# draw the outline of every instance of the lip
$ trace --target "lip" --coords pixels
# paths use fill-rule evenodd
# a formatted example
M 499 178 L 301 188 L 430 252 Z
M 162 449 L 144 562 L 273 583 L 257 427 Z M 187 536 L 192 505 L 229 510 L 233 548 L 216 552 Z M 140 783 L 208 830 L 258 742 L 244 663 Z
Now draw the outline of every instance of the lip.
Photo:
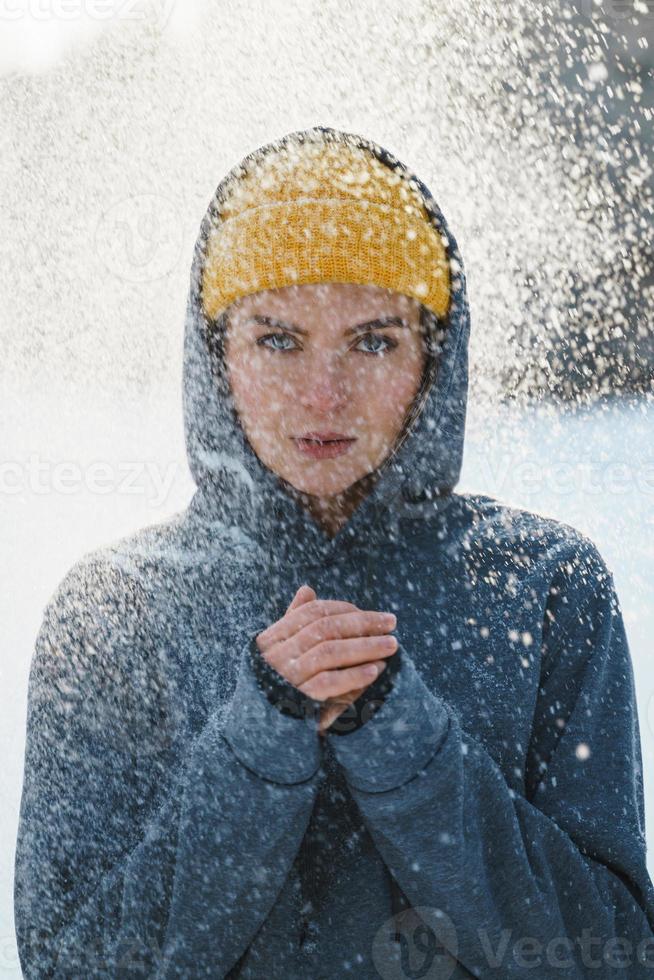
M 301 437 L 296 437 L 306 440 L 319 440 L 323 442 L 328 441 L 353 441 L 353 437 L 348 437 L 344 434 L 339 432 L 322 432 L 312 431 L 304 433 Z
M 336 433 L 308 433 L 301 437 L 292 437 L 294 442 L 301 453 L 306 456 L 316 459 L 333 458 L 347 453 L 356 439 L 351 437 L 346 437 Z

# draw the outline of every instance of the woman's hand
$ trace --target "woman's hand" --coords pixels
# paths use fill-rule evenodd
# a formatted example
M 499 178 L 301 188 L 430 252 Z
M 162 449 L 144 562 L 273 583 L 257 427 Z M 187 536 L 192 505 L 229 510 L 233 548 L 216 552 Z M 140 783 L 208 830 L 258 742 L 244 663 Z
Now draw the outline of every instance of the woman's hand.
M 318 600 L 314 590 L 303 585 L 295 595 L 284 616 L 257 636 L 256 640 L 259 650 L 271 666 L 294 686 L 316 700 L 323 702 L 318 729 L 321 734 L 375 679 L 386 666 L 385 659 L 394 654 L 398 647 L 397 638 L 387 635 L 396 625 L 396 617 L 392 614 L 361 610 L 350 602 L 336 600 Z
M 375 678 L 373 677 L 368 684 L 325 701 L 320 713 L 318 728 L 318 734 L 323 735 L 331 725 L 349 706 L 353 704 Z M 299 598 L 299 605 L 317 598 L 315 591 L 310 587 L 303 585 L 294 598 L 293 603 Z M 381 669 L 385 669 L 385 663 L 381 663 Z

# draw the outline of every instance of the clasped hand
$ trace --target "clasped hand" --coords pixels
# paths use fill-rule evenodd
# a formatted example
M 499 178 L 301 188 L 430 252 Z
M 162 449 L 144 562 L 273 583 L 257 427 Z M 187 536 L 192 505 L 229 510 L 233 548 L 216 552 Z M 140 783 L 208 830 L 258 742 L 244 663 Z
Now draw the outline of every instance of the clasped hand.
M 317 731 L 323 735 L 332 723 L 352 704 L 386 667 L 386 660 L 398 650 L 398 640 L 389 634 L 396 626 L 395 614 L 362 610 L 348 601 L 318 599 L 312 587 L 303 585 L 298 590 L 283 617 L 274 623 L 256 637 L 258 649 L 270 665 L 297 689 L 322 703 Z

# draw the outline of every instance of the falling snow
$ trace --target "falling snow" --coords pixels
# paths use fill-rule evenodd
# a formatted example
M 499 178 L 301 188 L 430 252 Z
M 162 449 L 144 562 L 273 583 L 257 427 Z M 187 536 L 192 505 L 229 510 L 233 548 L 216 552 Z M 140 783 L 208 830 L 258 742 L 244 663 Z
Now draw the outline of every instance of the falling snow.
M 34 976 L 59 957 L 59 975 L 104 975 L 95 958 L 128 957 L 139 976 L 168 961 L 171 975 L 222 975 L 246 952 L 240 976 L 268 975 L 271 949 L 287 975 L 307 975 L 316 955 L 334 971 L 370 977 L 389 956 L 389 929 L 399 950 L 428 934 L 478 970 L 484 947 L 476 928 L 492 922 L 553 937 L 561 921 L 572 931 L 580 906 L 599 929 L 618 919 L 634 938 L 642 933 L 641 893 L 654 930 L 654 897 L 645 867 L 643 798 L 651 813 L 654 716 L 651 659 L 654 560 L 652 150 L 654 35 L 650 5 L 477 0 L 462 6 L 412 0 L 380 10 L 368 0 L 347 7 L 332 0 L 214 11 L 205 0 L 147 2 L 141 16 L 96 18 L 82 2 L 73 18 L 33 14 L 34 4 L 14 5 L 0 32 L 5 205 L 1 210 L 3 533 L 8 688 L 2 749 L 7 769 L 0 907 L 4 975 L 21 976 L 14 934 Z M 437 378 L 393 476 L 365 500 L 335 544 L 248 450 L 205 360 L 197 293 L 200 222 L 218 181 L 246 153 L 291 130 L 322 124 L 362 133 L 399 156 L 433 193 L 447 220 L 436 232 L 452 254 L 449 269 L 457 306 L 445 338 L 441 371 L 451 381 L 441 407 Z M 351 735 L 330 734 L 320 748 L 314 729 L 277 709 L 249 667 L 252 637 L 283 615 L 297 588 L 306 581 L 320 595 L 397 613 L 398 673 L 380 687 L 382 707 Z M 366 190 L 366 169 L 344 173 L 343 194 Z M 410 278 L 416 299 L 429 296 L 428 276 Z M 15 903 L 11 885 L 22 786 Z M 402 892 L 423 926 L 402 919 Z M 449 480 L 456 492 L 444 500 L 434 492 Z M 338 221 L 322 228 L 339 242 Z M 623 903 L 607 914 L 608 895 Z

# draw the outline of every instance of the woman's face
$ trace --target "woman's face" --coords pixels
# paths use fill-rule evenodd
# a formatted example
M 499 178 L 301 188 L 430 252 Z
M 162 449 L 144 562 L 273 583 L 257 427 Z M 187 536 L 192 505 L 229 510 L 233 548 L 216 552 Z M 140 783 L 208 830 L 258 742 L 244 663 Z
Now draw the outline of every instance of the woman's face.
M 420 304 L 413 298 L 377 286 L 340 283 L 288 286 L 252 294 L 235 301 L 227 310 L 228 322 L 225 344 L 225 357 L 234 403 L 250 445 L 264 464 L 298 490 L 320 498 L 335 496 L 378 467 L 391 452 L 419 388 L 426 356 L 420 319 Z M 337 435 L 348 441 L 331 442 Z

